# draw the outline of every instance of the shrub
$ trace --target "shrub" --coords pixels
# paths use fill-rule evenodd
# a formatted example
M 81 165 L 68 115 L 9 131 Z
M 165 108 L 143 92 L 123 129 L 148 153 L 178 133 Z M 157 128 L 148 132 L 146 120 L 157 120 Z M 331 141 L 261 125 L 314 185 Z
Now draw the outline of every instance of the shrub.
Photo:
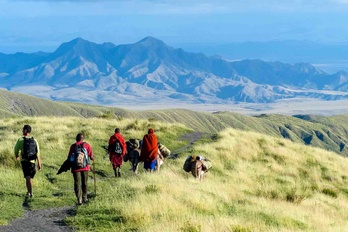
M 148 121 L 150 122 L 154 122 L 158 121 L 157 118 L 151 117 L 153 118 L 149 118 Z
M 337 198 L 338 197 L 338 193 L 333 189 L 328 188 L 324 188 L 323 190 L 322 188 L 322 193 L 326 195 L 330 196 L 334 198 Z
M 129 123 L 125 128 L 125 130 L 140 130 L 142 129 L 142 125 L 141 127 L 139 120 L 134 120 L 134 121 L 133 123 Z
M 281 141 L 276 142 L 279 144 L 277 145 L 284 147 L 285 145 L 285 143 Z
M 145 192 L 148 193 L 154 193 L 158 192 L 159 189 L 158 189 L 157 185 L 148 185 L 146 186 L 145 187 Z
M 250 228 L 244 227 L 240 225 L 234 225 L 234 227 L 233 225 L 231 229 L 232 231 L 233 232 L 252 232 L 252 230 Z
M 13 153 L 10 149 L 5 149 L 7 150 L 0 151 L 0 164 L 5 166 L 6 167 L 20 167 L 20 162 L 17 162 Z
M 200 225 L 195 225 L 188 221 L 186 221 L 186 222 L 182 228 L 181 227 L 181 231 L 186 232 L 201 232 L 202 230 L 202 226 Z
M 104 112 L 102 115 L 96 116 L 99 118 L 107 119 L 111 119 L 115 118 L 115 116 L 114 112 L 110 111 L 106 111 L 108 112 Z
M 301 203 L 304 200 L 310 197 L 311 196 L 311 192 L 309 191 L 307 187 L 302 187 L 296 188 L 297 187 L 290 189 L 291 190 L 287 192 L 286 197 L 286 201 L 291 202 L 297 204 Z

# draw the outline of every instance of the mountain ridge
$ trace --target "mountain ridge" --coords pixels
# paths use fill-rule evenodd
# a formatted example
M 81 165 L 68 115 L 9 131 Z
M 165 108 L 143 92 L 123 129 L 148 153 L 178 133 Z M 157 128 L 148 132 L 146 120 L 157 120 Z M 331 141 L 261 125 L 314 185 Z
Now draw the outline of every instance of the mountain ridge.
M 318 98 L 326 100 L 333 99 L 348 99 L 348 73 L 343 71 L 331 74 L 322 71 L 307 63 L 288 64 L 280 62 L 268 62 L 250 59 L 231 62 L 215 56 L 208 57 L 201 53 L 194 53 L 186 52 L 182 49 L 169 46 L 159 39 L 149 36 L 133 44 L 115 45 L 111 43 L 98 44 L 79 38 L 63 43 L 53 53 L 7 54 L 0 54 L 0 87 L 41 97 L 58 100 L 84 102 L 96 104 L 114 105 L 121 101 L 126 104 L 139 104 L 145 102 L 152 102 L 175 103 L 179 102 L 192 103 L 210 103 L 214 104 L 240 102 L 273 102 L 279 99 L 302 97 Z M 24 64 L 17 65 L 16 60 L 20 62 L 25 60 Z M 77 92 L 76 96 L 67 92 Z

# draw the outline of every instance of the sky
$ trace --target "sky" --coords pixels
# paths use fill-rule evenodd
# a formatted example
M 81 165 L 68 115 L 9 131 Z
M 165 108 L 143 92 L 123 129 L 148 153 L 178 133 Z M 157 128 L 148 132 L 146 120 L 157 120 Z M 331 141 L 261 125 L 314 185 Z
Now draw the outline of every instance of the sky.
M 305 40 L 329 44 L 348 44 L 348 0 L 217 0 L 211 1 L 203 0 L 71 0 L 0 0 L 0 52 L 9 53 L 17 52 L 52 51 L 62 43 L 80 37 L 97 43 L 110 42 L 117 44 L 133 43 L 147 36 L 154 36 L 175 47 L 188 47 L 192 44 L 224 44 L 248 41 Z

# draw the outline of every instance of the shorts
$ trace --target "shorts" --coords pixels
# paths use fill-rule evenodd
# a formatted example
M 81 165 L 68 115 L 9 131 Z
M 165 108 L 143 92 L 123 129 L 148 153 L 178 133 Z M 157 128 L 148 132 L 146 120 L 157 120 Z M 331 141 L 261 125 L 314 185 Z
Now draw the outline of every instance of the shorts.
M 36 170 L 35 163 L 30 162 L 26 161 L 22 161 L 21 163 L 24 176 L 25 179 L 28 175 L 29 176 L 32 178 L 34 178 L 35 174 L 36 174 Z
M 151 170 L 155 170 L 156 165 L 157 163 L 157 159 L 155 159 L 155 160 L 151 162 L 152 161 L 145 161 L 144 163 L 144 167 L 147 171 L 149 169 Z

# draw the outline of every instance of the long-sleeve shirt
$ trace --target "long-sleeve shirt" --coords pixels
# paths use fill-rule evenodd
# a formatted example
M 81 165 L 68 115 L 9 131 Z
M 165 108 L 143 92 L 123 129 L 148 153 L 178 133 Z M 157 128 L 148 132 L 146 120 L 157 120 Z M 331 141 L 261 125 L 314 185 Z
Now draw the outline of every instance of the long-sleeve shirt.
M 91 148 L 90 144 L 82 142 L 83 141 L 78 141 L 80 142 L 77 142 L 71 145 L 68 155 L 68 159 L 70 160 L 71 153 L 72 154 L 75 150 L 75 146 L 78 145 L 82 145 L 80 144 L 84 143 L 83 147 L 87 150 L 88 157 L 93 159 L 94 156 L 92 152 L 92 146 Z M 75 169 L 70 170 L 73 172 L 90 171 L 90 166 L 88 163 L 87 166 L 85 168 Z

